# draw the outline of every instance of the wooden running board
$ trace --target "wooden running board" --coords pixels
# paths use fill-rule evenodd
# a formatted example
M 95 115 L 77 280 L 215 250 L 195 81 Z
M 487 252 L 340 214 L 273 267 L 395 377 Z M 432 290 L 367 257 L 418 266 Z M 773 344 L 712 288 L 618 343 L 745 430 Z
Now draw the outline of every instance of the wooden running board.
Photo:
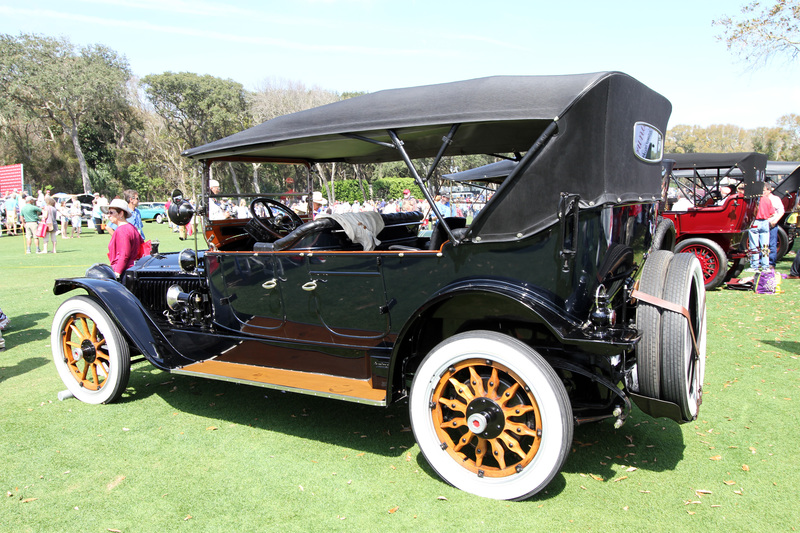
M 374 405 L 386 405 L 386 390 L 372 388 L 369 380 L 364 380 L 304 372 L 272 368 L 213 360 L 207 360 L 171 370 L 172 373 L 195 376 L 246 384 L 319 396 L 335 398 Z

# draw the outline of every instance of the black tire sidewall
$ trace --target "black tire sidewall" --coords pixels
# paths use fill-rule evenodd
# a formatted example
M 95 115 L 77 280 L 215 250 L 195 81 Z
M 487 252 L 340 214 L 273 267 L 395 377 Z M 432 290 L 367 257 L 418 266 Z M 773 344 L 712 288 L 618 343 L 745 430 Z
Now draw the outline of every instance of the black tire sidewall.
M 702 285 L 702 270 L 695 254 L 684 253 L 675 255 L 667 272 L 662 298 L 687 309 L 692 319 L 692 327 L 696 334 L 699 351 L 694 384 L 689 382 L 689 365 L 693 363 L 691 356 L 694 352 L 689 323 L 684 315 L 669 310 L 665 311 L 662 318 L 662 356 L 661 393 L 662 399 L 677 404 L 680 408 L 684 421 L 696 419 L 698 407 L 702 392 L 702 382 L 704 377 L 706 336 L 705 291 Z

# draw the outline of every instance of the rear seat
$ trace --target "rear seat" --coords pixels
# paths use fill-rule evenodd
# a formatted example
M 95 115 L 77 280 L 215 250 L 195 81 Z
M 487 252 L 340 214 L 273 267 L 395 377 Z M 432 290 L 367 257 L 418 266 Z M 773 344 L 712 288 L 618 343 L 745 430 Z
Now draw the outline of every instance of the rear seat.
M 341 227 L 333 218 L 323 217 L 302 225 L 284 237 L 273 242 L 257 242 L 254 246 L 254 251 L 259 252 L 287 250 L 292 248 L 299 243 L 301 249 L 340 250 L 358 250 L 362 247 L 351 242 L 346 237 Z M 421 212 L 415 211 L 380 215 L 385 225 L 383 229 L 377 236 L 381 243 L 377 249 L 387 249 L 393 245 L 416 245 L 417 235 L 423 216 Z M 311 241 L 312 236 L 316 237 Z

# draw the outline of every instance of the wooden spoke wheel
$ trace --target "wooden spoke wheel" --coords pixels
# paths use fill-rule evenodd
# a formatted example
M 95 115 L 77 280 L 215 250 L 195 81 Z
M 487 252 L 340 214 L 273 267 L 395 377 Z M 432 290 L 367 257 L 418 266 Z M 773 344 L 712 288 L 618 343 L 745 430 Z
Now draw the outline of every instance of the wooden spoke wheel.
M 65 301 L 55 313 L 51 334 L 51 343 L 54 361 L 62 380 L 73 395 L 81 401 L 95 404 L 112 402 L 120 397 L 124 391 L 130 375 L 130 355 L 128 346 L 116 325 L 103 308 L 95 301 L 85 296 L 78 296 Z
M 537 352 L 514 338 L 491 331 L 475 331 L 457 335 L 442 342 L 430 352 L 417 370 L 412 384 L 410 406 L 412 428 L 423 455 L 442 478 L 458 488 L 485 497 L 510 500 L 524 499 L 543 489 L 558 472 L 566 458 L 571 443 L 573 427 L 571 406 L 562 382 L 553 370 Z
M 516 473 L 530 463 L 538 450 L 541 440 L 541 414 L 534 396 L 525 390 L 524 382 L 510 370 L 501 365 L 476 359 L 470 359 L 459 363 L 446 371 L 433 394 L 432 401 L 437 403 L 439 408 L 432 408 L 432 414 L 440 441 L 447 445 L 446 451 L 456 460 L 462 462 L 463 466 L 479 476 L 500 477 Z

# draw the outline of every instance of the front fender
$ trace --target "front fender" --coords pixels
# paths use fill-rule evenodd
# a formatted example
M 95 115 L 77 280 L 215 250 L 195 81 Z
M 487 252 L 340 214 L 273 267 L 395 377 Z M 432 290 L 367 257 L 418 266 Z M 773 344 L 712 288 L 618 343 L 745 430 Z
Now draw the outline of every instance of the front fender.
M 140 352 L 154 365 L 162 369 L 167 370 L 175 366 L 175 358 L 184 359 L 166 338 L 136 297 L 120 283 L 114 280 L 87 278 L 72 278 L 68 279 L 56 279 L 53 291 L 57 296 L 81 288 L 102 304 L 121 331 Z M 187 358 L 185 362 L 190 362 Z

